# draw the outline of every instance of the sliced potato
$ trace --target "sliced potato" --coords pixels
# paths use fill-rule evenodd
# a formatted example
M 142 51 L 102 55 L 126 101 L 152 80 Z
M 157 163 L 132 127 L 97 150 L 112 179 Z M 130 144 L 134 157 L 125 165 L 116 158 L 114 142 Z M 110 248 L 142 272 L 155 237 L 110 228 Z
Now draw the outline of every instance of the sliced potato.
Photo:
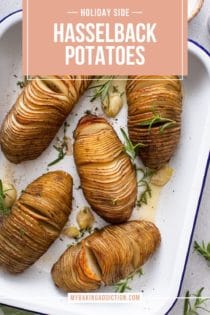
M 167 163 L 168 163 L 176 149 L 180 138 L 181 126 L 182 98 L 182 88 L 180 80 L 177 76 L 140 76 L 130 76 L 126 88 L 128 107 L 128 126 L 129 136 L 133 144 L 141 143 L 145 146 L 139 150 L 139 155 L 142 160 L 144 165 L 152 169 L 159 169 Z
M 67 75 L 62 77 L 57 76 L 37 77 L 30 81 L 19 96 L 15 104 L 5 118 L 0 133 L 0 142 L 1 148 L 8 160 L 16 164 L 26 160 L 32 160 L 37 158 L 48 146 L 51 142 L 78 100 L 79 98 L 87 88 L 92 78 L 88 76 L 75 76 Z
M 53 266 L 51 273 L 56 286 L 65 291 L 70 292 L 84 292 L 96 290 L 102 285 L 111 285 L 126 277 L 135 271 L 143 265 L 155 251 L 158 247 L 160 243 L 160 234 L 158 228 L 152 223 L 148 221 L 131 221 L 120 225 L 108 226 L 100 230 L 95 232 L 83 240 L 79 243 L 68 248 L 60 258 Z
M 29 267 L 43 255 L 59 235 L 67 221 L 72 207 L 72 178 L 68 173 L 61 171 L 55 171 L 43 175 L 28 185 L 20 197 L 14 204 L 9 215 L 3 221 L 0 227 L 0 264 L 7 270 L 12 273 L 18 273 L 22 272 Z
M 137 190 L 136 171 L 124 149 L 122 144 L 113 128 L 104 118 L 91 115 L 86 115 L 80 120 L 74 133 L 75 142 L 74 143 L 74 158 L 81 181 L 81 186 L 85 196 L 92 209 L 106 221 L 112 223 L 119 223 L 127 221 L 130 217 L 137 197 Z

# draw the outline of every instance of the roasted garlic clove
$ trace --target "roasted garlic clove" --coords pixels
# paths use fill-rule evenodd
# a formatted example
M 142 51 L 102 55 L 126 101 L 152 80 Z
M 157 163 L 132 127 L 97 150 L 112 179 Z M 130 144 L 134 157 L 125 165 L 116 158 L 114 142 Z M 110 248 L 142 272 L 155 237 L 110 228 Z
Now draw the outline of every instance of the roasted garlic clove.
M 128 107 L 128 123 L 129 137 L 134 144 L 141 143 L 145 145 L 139 152 L 139 154 L 145 166 L 155 169 L 159 169 L 160 168 L 169 161 L 176 148 L 179 141 L 181 128 L 182 95 L 182 90 L 180 81 L 177 76 L 130 76 L 126 88 Z
M 14 186 L 11 184 L 7 182 L 2 182 L 2 189 L 4 197 L 2 201 L 4 207 L 9 208 L 11 208 L 16 200 L 17 198 L 17 192 Z
M 80 229 L 84 230 L 85 229 L 91 228 L 95 220 L 93 215 L 89 207 L 85 207 L 79 211 L 76 218 L 78 224 L 80 228 Z
M 0 264 L 11 273 L 18 273 L 22 272 L 30 266 L 43 255 L 58 236 L 66 223 L 72 207 L 72 178 L 68 173 L 61 171 L 55 171 L 43 175 L 30 184 L 15 203 L 12 208 L 10 215 L 5 218 L 0 228 Z
M 129 219 L 136 200 L 137 191 L 136 172 L 129 158 L 125 152 L 123 146 L 114 130 L 108 122 L 104 118 L 91 115 L 87 115 L 81 119 L 74 133 L 75 140 L 74 147 L 74 156 L 81 182 L 81 186 L 87 200 L 94 211 L 107 221 L 113 223 L 120 223 Z
M 57 287 L 68 292 L 83 292 L 97 290 L 102 284 L 109 285 L 114 284 L 120 280 L 125 278 L 143 265 L 156 250 L 160 243 L 160 234 L 158 228 L 152 223 L 148 221 L 132 221 L 120 225 L 108 226 L 94 233 L 86 238 L 82 242 L 68 248 L 52 268 L 52 277 Z
M 114 94 L 110 96 L 107 96 L 102 103 L 102 106 L 103 110 L 108 117 L 112 117 L 112 118 L 116 117 L 119 112 L 121 109 L 123 105 L 123 101 L 122 97 L 119 92 L 118 94 Z
M 173 169 L 167 164 L 165 165 L 152 175 L 151 180 L 151 184 L 155 185 L 156 186 L 163 186 L 167 184 L 171 178 L 171 177 L 173 174 Z
M 75 238 L 79 237 L 80 234 L 80 230 L 75 226 L 71 226 L 69 227 L 68 227 L 63 230 L 63 234 L 68 237 L 71 238 Z
M 56 76 L 48 76 L 46 77 L 36 77 L 29 83 L 27 85 L 18 98 L 15 104 L 6 117 L 3 123 L 0 134 L 0 142 L 2 150 L 7 158 L 12 162 L 17 164 L 23 161 L 36 159 L 49 145 L 81 95 L 89 85 L 90 81 L 90 77 L 86 76 L 66 76 L 62 77 Z

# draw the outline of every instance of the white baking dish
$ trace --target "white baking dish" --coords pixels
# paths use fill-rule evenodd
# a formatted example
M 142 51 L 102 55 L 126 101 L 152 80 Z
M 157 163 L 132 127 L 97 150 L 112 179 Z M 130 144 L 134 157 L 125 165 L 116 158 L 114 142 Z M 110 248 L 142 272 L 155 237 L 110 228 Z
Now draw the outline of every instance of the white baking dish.
M 188 22 L 192 20 L 200 11 L 204 3 L 204 0 L 188 0 Z
M 201 194 L 208 162 L 210 142 L 210 59 L 206 52 L 194 43 L 189 41 L 189 75 L 184 81 L 183 127 L 181 141 L 177 151 L 170 164 L 175 169 L 175 173 L 171 181 L 162 191 L 155 221 L 161 232 L 162 236 L 161 248 L 144 267 L 144 276 L 135 280 L 132 284 L 133 291 L 143 290 L 142 302 L 138 305 L 132 304 L 87 305 L 82 304 L 68 305 L 66 295 L 59 292 L 52 283 L 49 272 L 52 265 L 66 248 L 67 239 L 56 241 L 45 255 L 32 267 L 21 275 L 15 276 L 9 275 L 0 269 L 0 303 L 3 303 L 39 312 L 60 315 L 70 314 L 81 315 L 86 313 L 97 314 L 112 314 L 117 311 L 122 315 L 135 314 L 138 306 L 138 314 L 151 315 L 161 315 L 167 313 L 175 301 L 180 289 L 192 235 L 196 219 Z M 21 77 L 21 22 L 22 16 L 21 12 L 16 12 L 2 21 L 0 25 L 0 124 L 4 118 L 5 114 L 16 99 L 19 89 L 16 84 L 18 79 L 14 75 Z M 46 171 L 47 163 L 55 159 L 55 153 L 51 145 L 38 160 L 16 166 L 8 163 L 1 152 L 1 161 L 0 178 L 6 177 L 15 182 L 19 192 L 32 180 Z M 86 94 L 82 99 L 68 119 L 72 123 L 67 134 L 71 136 L 78 119 L 90 105 Z M 75 188 L 80 184 L 75 169 L 72 156 L 65 158 L 60 164 L 56 165 L 51 169 L 64 169 L 70 172 L 75 180 Z M 76 201 L 74 208 L 85 205 L 85 200 L 79 191 L 73 190 Z M 119 117 L 120 124 L 113 123 L 118 132 L 120 126 L 126 125 L 126 108 L 124 108 Z M 106 288 L 106 290 L 113 290 L 113 288 Z M 74 115 L 77 111 L 78 117 Z

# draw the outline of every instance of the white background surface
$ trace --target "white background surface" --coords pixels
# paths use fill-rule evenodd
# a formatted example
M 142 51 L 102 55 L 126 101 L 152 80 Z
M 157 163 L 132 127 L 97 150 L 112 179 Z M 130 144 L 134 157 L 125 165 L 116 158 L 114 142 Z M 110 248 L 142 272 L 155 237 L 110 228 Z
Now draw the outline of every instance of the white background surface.
M 188 262 L 187 268 L 184 279 L 181 295 L 184 296 L 186 291 L 188 289 L 192 292 L 196 291 L 202 287 L 206 287 L 205 288 L 204 292 L 206 296 L 210 296 L 210 269 L 202 258 L 195 253 L 194 254 L 191 248 L 191 253 Z M 199 214 L 194 235 L 194 239 L 200 242 L 203 240 L 207 242 L 210 241 L 210 170 L 209 172 L 202 200 Z M 210 16 L 210 0 L 204 0 L 205 2 L 203 7 L 201 11 L 198 16 L 193 19 L 189 24 L 189 38 L 193 39 L 202 44 L 210 52 L 210 33 L 208 33 L 207 24 L 208 17 Z M 0 0 L 0 20 L 5 16 L 11 12 L 21 8 L 22 5 L 21 0 Z M 179 300 L 174 308 L 170 313 L 170 315 L 179 315 L 183 314 L 183 300 Z M 210 300 L 209 302 L 209 310 L 210 308 Z M 199 314 L 205 314 L 200 312 Z

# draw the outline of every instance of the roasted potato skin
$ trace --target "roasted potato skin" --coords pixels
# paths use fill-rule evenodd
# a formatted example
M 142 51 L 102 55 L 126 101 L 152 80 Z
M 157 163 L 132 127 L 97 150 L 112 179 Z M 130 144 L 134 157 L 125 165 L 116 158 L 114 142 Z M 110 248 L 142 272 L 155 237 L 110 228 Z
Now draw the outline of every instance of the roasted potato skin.
M 49 76 L 47 77 L 37 77 L 30 81 L 19 96 L 16 102 L 7 115 L 1 128 L 0 135 L 0 140 L 1 148 L 8 160 L 16 164 L 17 164 L 23 161 L 36 159 L 49 145 L 69 114 L 79 98 L 87 88 L 91 81 L 91 77 L 85 76 L 66 76 L 62 77 L 56 76 Z
M 126 86 L 126 90 L 128 106 L 128 123 L 129 137 L 134 144 L 141 143 L 146 146 L 140 149 L 139 154 L 144 164 L 151 169 L 159 169 L 170 160 L 176 148 L 180 138 L 181 128 L 182 96 L 182 89 L 180 81 L 177 76 L 130 76 Z M 175 122 L 161 132 L 161 123 L 154 124 L 151 127 L 142 125 L 145 121 L 152 120 L 155 114 Z
M 108 122 L 104 118 L 91 115 L 87 115 L 80 120 L 74 134 L 75 141 L 74 144 L 74 158 L 81 181 L 81 186 L 85 196 L 94 211 L 109 223 L 119 223 L 127 221 L 130 216 L 136 200 L 137 190 L 136 172 L 129 158 L 125 152 L 122 144 L 114 130 Z
M 112 285 L 122 279 L 123 279 L 143 265 L 155 251 L 159 246 L 161 238 L 158 228 L 152 223 L 148 221 L 131 221 L 118 225 L 108 226 L 94 233 L 86 238 L 80 243 L 68 248 L 52 268 L 52 277 L 57 287 L 68 292 L 86 292 L 96 290 L 102 285 Z M 84 257 L 84 252 L 87 248 L 94 256 L 101 272 L 101 277 L 93 279 L 86 271 L 87 267 Z
M 58 236 L 66 223 L 72 208 L 72 178 L 68 173 L 61 171 L 55 171 L 43 175 L 28 185 L 26 189 L 12 207 L 11 213 L 4 219 L 0 229 L 0 265 L 13 274 L 22 272 L 29 267 L 45 253 L 49 247 Z

